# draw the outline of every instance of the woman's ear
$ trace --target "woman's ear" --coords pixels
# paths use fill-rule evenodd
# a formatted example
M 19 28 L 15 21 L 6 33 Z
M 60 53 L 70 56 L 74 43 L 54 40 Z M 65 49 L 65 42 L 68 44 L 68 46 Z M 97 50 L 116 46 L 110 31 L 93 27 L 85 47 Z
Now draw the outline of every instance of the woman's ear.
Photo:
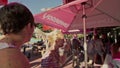
M 30 23 L 28 23 L 24 28 L 24 30 L 28 30 L 30 27 Z
M 27 29 L 31 28 L 31 23 L 29 23 L 26 25 Z
M 34 31 L 34 27 L 31 27 L 31 23 L 29 23 L 24 27 L 23 32 L 23 33 L 25 37 L 25 42 L 30 41 L 30 40 L 32 36 Z
M 26 25 L 26 29 L 31 32 L 32 31 L 33 33 L 34 30 L 34 26 L 32 25 L 31 27 L 31 23 L 29 23 Z

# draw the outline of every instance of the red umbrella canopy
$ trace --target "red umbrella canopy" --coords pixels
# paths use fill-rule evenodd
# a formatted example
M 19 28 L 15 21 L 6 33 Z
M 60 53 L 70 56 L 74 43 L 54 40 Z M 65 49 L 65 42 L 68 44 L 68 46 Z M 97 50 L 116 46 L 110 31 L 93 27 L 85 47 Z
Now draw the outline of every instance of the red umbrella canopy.
M 86 2 L 88 3 L 86 4 L 85 5 L 85 9 L 87 18 L 86 19 L 86 27 L 84 28 L 92 28 L 103 27 L 120 26 L 120 8 L 119 10 L 120 3 L 119 5 L 120 1 L 120 0 L 77 0 L 70 2 L 66 4 L 58 6 L 54 8 L 53 8 L 50 10 L 37 14 L 34 16 L 35 20 L 35 22 L 36 22 L 48 25 L 56 28 L 61 29 L 64 31 L 80 29 L 83 29 L 83 18 L 82 20 L 83 12 L 83 5 L 82 7 L 81 3 Z
M 73 2 L 71 2 L 69 3 L 64 5 L 53 8 L 52 9 L 45 12 L 43 12 L 39 14 L 35 14 L 34 16 L 35 22 L 47 25 L 60 29 L 64 30 L 68 30 L 67 29 L 70 25 L 72 21 L 76 15 L 77 14 L 72 12 L 77 12 L 73 5 L 76 4 L 75 7 L 76 5 L 77 9 L 81 9 L 80 4 L 81 3 L 85 1 L 88 1 L 86 0 L 77 0 Z
M 8 2 L 8 0 L 0 0 L 0 5 L 6 5 Z

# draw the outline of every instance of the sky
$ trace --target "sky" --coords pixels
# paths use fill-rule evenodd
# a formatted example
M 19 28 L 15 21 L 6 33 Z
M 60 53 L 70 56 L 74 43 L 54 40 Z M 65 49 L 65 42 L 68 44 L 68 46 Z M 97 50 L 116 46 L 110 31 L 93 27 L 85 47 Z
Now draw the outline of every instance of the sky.
M 27 6 L 33 14 L 36 14 L 42 12 L 41 9 L 46 8 L 56 7 L 62 4 L 62 0 L 8 0 L 8 3 L 13 2 L 18 2 L 23 4 Z

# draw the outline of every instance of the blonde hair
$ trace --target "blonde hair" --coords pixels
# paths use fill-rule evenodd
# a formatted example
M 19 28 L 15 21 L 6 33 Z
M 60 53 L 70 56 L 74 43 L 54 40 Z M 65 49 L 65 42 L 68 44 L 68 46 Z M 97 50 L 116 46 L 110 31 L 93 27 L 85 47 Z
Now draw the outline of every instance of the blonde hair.
M 48 41 L 50 46 L 50 50 L 51 48 L 53 50 L 55 46 L 56 43 L 54 42 L 58 39 L 63 39 L 64 38 L 64 34 L 60 31 L 62 30 L 57 30 L 57 29 L 51 32 L 52 33 L 47 34 Z
M 48 41 L 48 45 L 46 46 L 49 46 L 45 53 L 43 55 L 42 59 L 43 59 L 48 56 L 49 56 L 49 55 L 53 49 L 54 50 L 55 50 L 56 42 L 57 39 L 63 39 L 64 38 L 64 34 L 60 31 L 62 30 L 58 30 L 56 29 L 50 33 L 46 33 L 46 37 L 48 38 L 46 38 Z

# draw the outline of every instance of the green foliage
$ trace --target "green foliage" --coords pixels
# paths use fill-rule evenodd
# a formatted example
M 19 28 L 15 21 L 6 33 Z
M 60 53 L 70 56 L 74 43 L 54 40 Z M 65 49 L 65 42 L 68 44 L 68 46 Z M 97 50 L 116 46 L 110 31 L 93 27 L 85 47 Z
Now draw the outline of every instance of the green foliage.
M 36 26 L 37 28 L 42 29 L 43 28 L 42 24 L 36 24 Z

